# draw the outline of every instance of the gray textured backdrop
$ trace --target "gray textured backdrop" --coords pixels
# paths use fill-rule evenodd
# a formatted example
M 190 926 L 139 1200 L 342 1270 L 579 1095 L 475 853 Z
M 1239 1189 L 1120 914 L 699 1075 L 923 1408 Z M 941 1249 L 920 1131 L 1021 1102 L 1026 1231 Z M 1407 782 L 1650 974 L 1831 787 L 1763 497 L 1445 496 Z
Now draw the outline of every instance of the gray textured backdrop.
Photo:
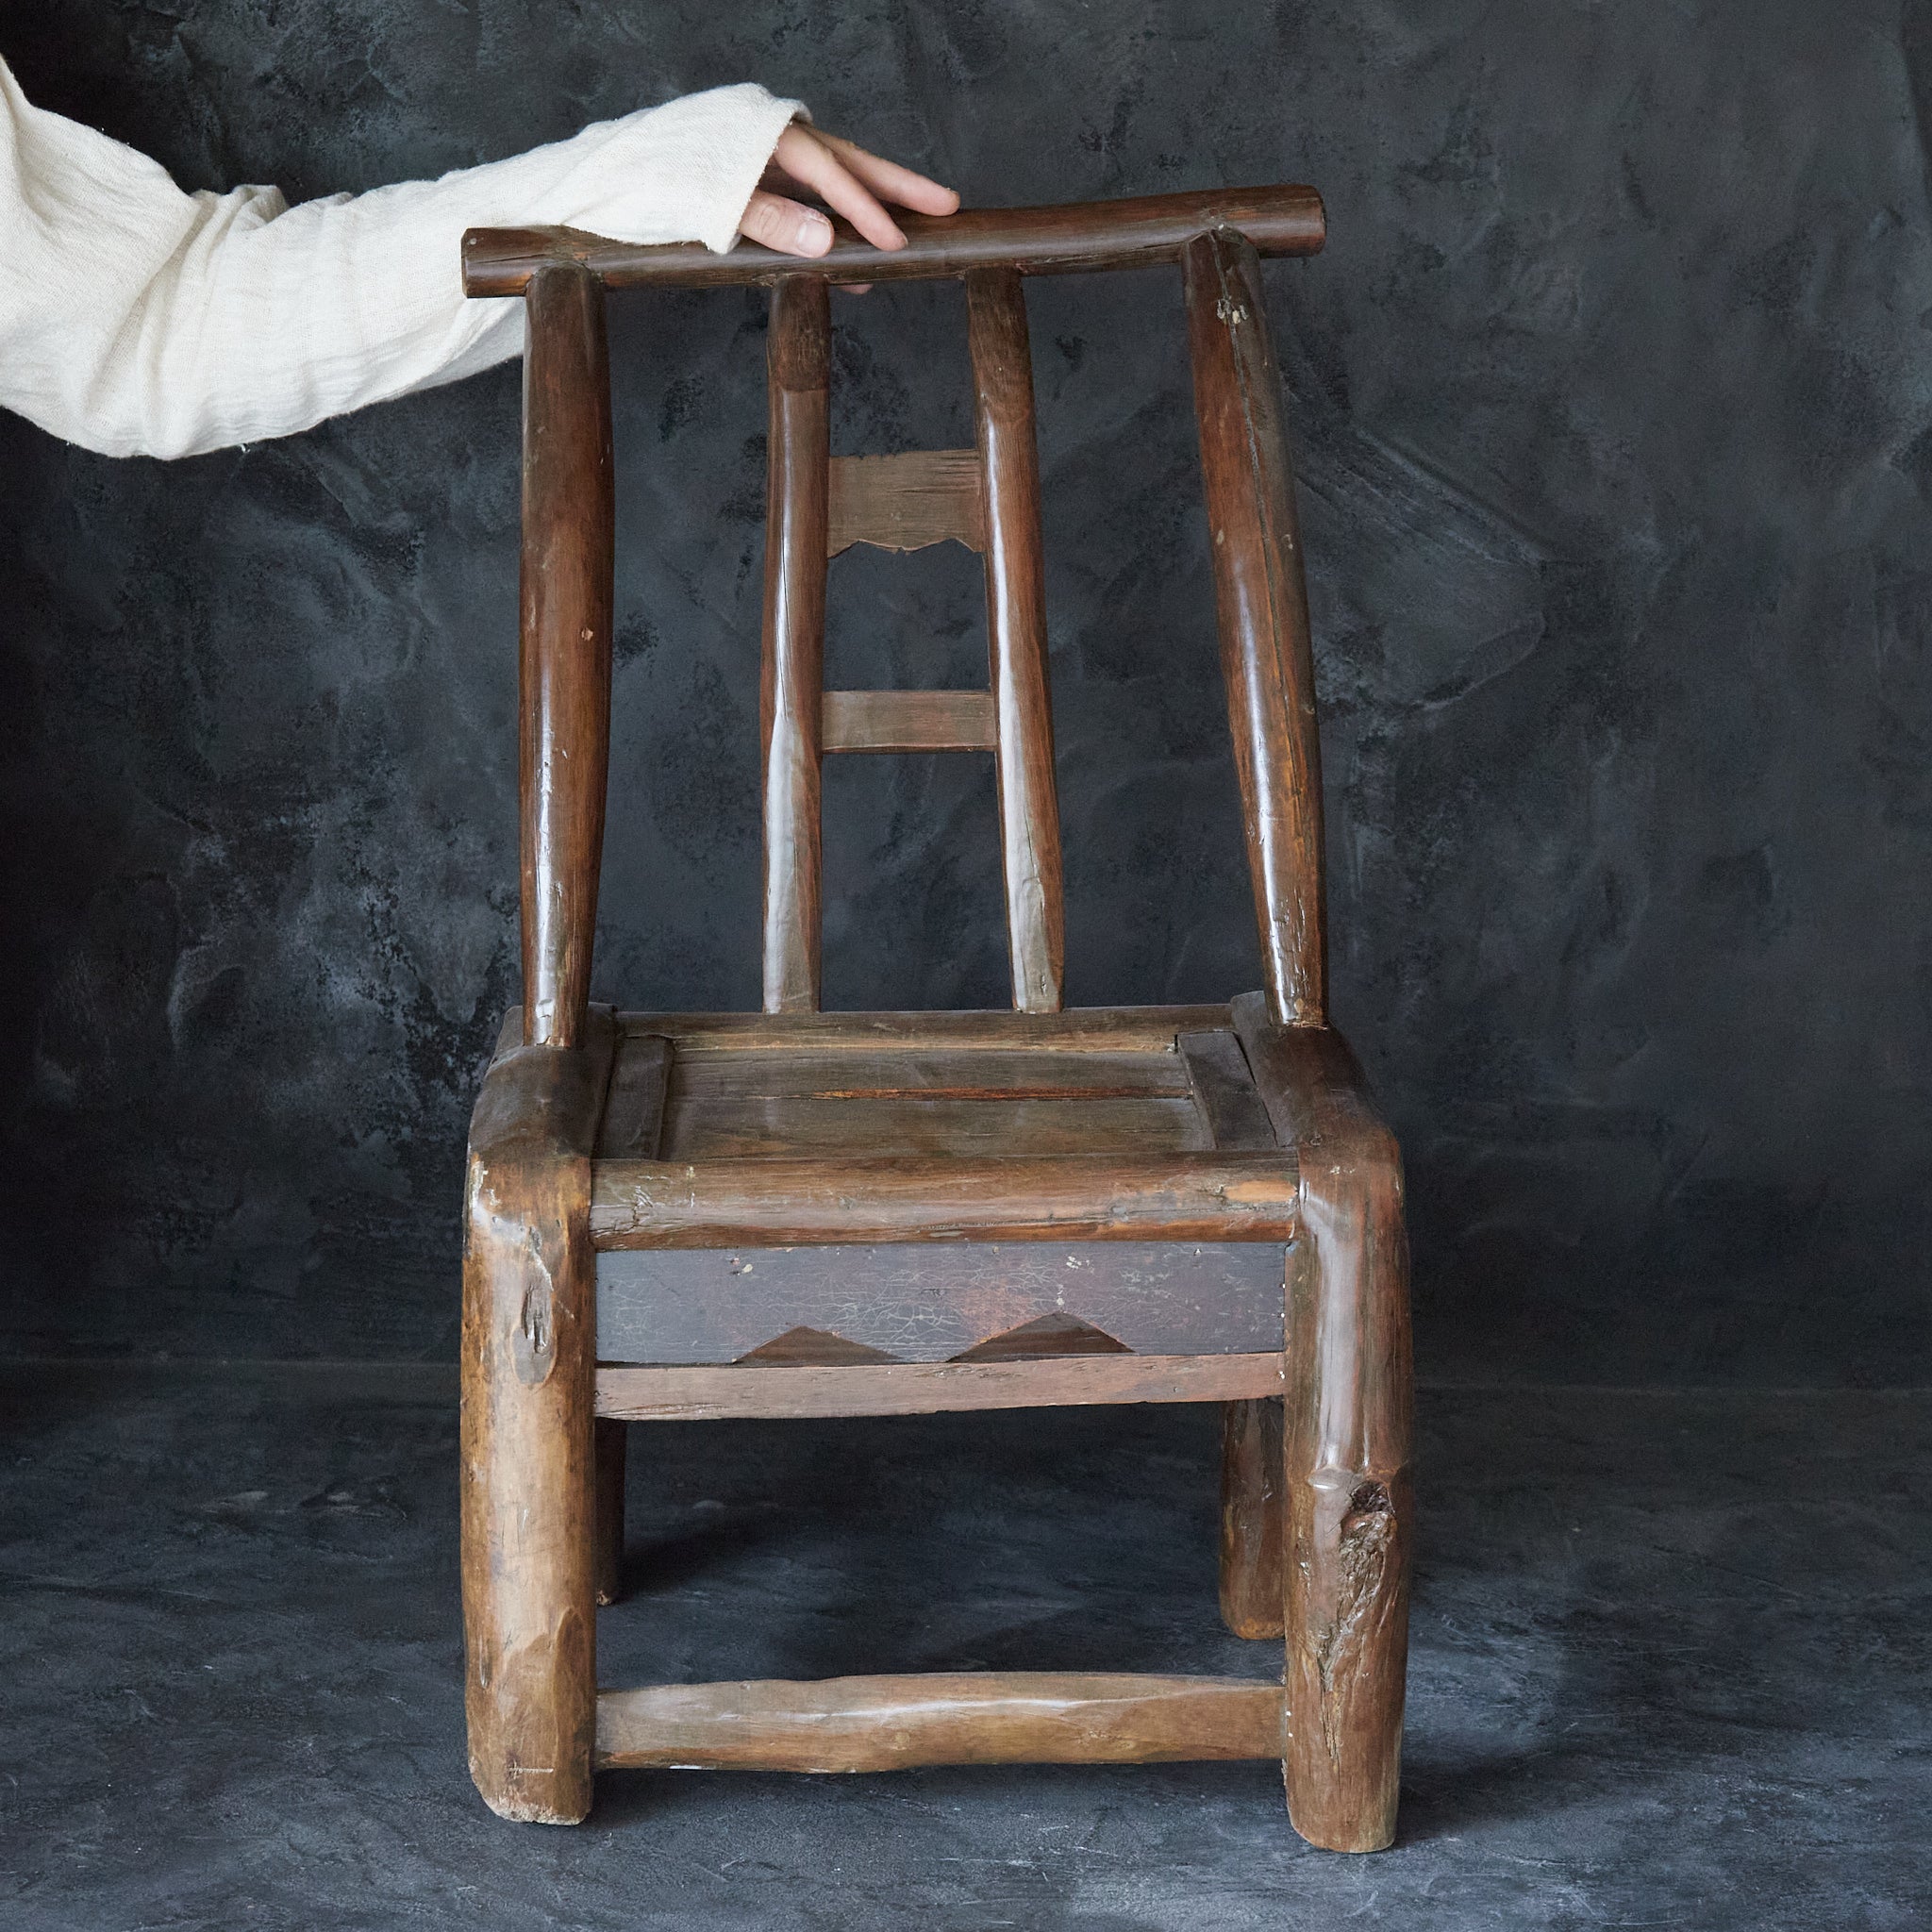
M 823 123 L 931 168 L 982 204 L 1307 178 L 1328 197 L 1329 251 L 1265 272 L 1295 422 L 1325 713 L 1336 999 L 1410 1153 L 1425 1376 L 1924 1381 L 1932 1158 L 1932 777 L 1928 777 L 1932 266 L 1921 104 L 1932 67 L 1916 8 L 1802 1 L 1440 4 L 665 5 L 432 0 L 227 0 L 167 11 L 125 0 L 8 1 L 0 45 L 35 98 L 147 148 L 191 187 L 272 179 L 300 196 L 471 164 L 675 92 L 747 76 L 808 97 Z M 95 459 L 0 417 L 9 1346 L 108 1353 L 435 1357 L 453 1348 L 461 1137 L 479 1055 L 512 991 L 516 374 L 511 370 L 276 443 L 173 465 Z M 1218 690 L 1175 277 L 1155 273 L 1033 288 L 1074 999 L 1218 998 L 1258 980 Z M 618 723 L 597 989 L 628 1004 L 753 1005 L 762 308 L 726 293 L 617 304 L 621 533 Z M 978 759 L 840 760 L 828 773 L 828 998 L 838 1005 L 997 1003 L 1003 995 L 991 798 Z M 841 304 L 835 449 L 875 450 L 969 440 L 958 297 L 931 289 Z M 953 550 L 834 568 L 835 679 L 968 682 L 984 670 L 975 560 Z

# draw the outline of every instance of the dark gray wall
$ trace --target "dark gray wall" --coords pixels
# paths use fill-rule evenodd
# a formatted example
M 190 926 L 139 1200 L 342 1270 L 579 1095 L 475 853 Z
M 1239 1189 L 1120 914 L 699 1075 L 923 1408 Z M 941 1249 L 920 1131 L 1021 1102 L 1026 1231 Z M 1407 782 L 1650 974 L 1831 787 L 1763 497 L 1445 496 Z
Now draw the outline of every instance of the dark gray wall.
M 0 8 L 0 45 L 33 95 L 158 154 L 189 187 L 272 179 L 303 195 L 467 165 L 674 92 L 750 75 L 810 99 L 822 123 L 933 169 L 982 204 L 1307 178 L 1329 200 L 1328 253 L 1266 271 L 1296 425 L 1326 726 L 1335 996 L 1410 1151 L 1424 1374 L 1620 1379 L 1924 1380 L 1932 1158 L 1932 263 L 1920 105 L 1932 67 L 1916 9 L 1802 0 L 1511 4 L 759 6 L 225 0 L 169 14 L 117 0 Z M 330 1356 L 446 1354 L 453 1346 L 461 1136 L 477 1059 L 512 991 L 516 374 L 508 371 L 272 445 L 171 465 L 97 460 L 0 419 L 9 1336 L 18 1350 Z M 1159 273 L 1034 287 L 1074 998 L 1220 997 L 1258 980 L 1220 707 L 1175 279 Z M 598 990 L 629 1005 L 753 1005 L 762 308 L 728 293 L 618 305 L 622 542 L 617 744 Z M 991 792 L 976 760 L 840 761 L 828 774 L 832 1004 L 996 1004 L 1003 996 Z M 835 448 L 883 450 L 968 438 L 958 298 L 932 289 L 842 303 Z M 844 559 L 833 574 L 834 678 L 969 682 L 983 666 L 976 565 L 957 552 Z

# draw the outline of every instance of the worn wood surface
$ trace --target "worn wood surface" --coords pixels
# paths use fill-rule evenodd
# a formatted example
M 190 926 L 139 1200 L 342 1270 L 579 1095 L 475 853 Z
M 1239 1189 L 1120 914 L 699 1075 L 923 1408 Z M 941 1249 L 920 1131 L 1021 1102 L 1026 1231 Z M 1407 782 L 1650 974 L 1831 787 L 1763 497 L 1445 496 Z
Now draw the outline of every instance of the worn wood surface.
M 1370 1102 L 1359 1068 L 1341 1037 L 1327 1029 L 1276 1025 L 1259 994 L 1232 1003 L 1238 1030 L 1278 1135 L 1299 1151 L 1304 1232 L 1291 1257 L 1285 1471 L 1288 1506 L 1285 1607 L 1290 1745 L 1285 1766 L 1290 1811 L 1297 1830 L 1313 1842 L 1339 1850 L 1374 1850 L 1393 1840 L 1406 1678 L 1409 1571 L 1413 1540 L 1412 1369 L 1400 1148 Z
M 1294 1237 L 1296 1187 L 1293 1155 L 1211 1154 L 1071 1156 L 1021 1158 L 724 1158 L 699 1163 L 600 1161 L 593 1181 L 591 1231 L 602 1248 L 684 1248 L 886 1241 L 1125 1240 L 1285 1241 Z
M 1326 1009 L 1321 773 L 1313 670 L 1292 476 L 1284 429 L 1280 382 L 1262 304 L 1255 247 L 1237 234 L 1214 233 L 1190 242 L 1183 254 L 1197 423 L 1215 583 L 1221 654 L 1268 994 L 1274 1018 L 1286 1024 L 1321 1025 Z
M 828 499 L 829 320 L 825 283 L 794 275 L 779 281 L 773 291 L 768 342 L 769 415 L 764 625 L 760 706 L 763 797 L 763 1005 L 768 1013 L 815 1009 L 819 1003 L 821 908 L 821 736 Z
M 597 1754 L 599 1765 L 839 1773 L 885 1771 L 921 1766 L 1019 1762 L 1114 1763 L 1275 1757 L 1281 1752 L 1282 1688 L 1269 1681 L 1107 1674 L 963 1673 L 790 1682 L 773 1680 L 654 1687 L 604 1692 L 598 1700 Z
M 893 1357 L 884 1352 L 827 1331 L 796 1324 L 735 1359 L 749 1365 L 836 1366 L 891 1361 Z
M 768 283 L 805 272 L 835 282 L 872 282 L 960 275 L 976 267 L 1014 266 L 1033 275 L 1146 266 L 1175 259 L 1189 240 L 1216 227 L 1239 229 L 1265 255 L 1309 255 L 1321 249 L 1325 232 L 1321 196 L 1307 185 L 1269 185 L 1010 209 L 964 209 L 942 219 L 901 212 L 894 217 L 908 240 L 906 249 L 885 253 L 863 242 L 836 217 L 832 250 L 808 263 L 745 241 L 722 256 L 697 245 L 637 246 L 560 228 L 472 229 L 463 238 L 464 288 L 471 296 L 519 295 L 537 267 L 551 261 L 583 262 L 609 287 L 694 288 Z
M 1277 1145 L 1275 1136 L 1237 1037 L 1227 1028 L 1185 1033 L 1177 1038 L 1178 1056 L 1187 1072 L 1191 1094 L 1214 1147 L 1229 1151 L 1261 1151 Z
M 1285 1632 L 1284 1536 L 1287 1502 L 1284 1481 L 1283 1404 L 1273 1398 L 1229 1403 L 1224 1410 L 1220 1555 L 1220 1607 L 1224 1623 L 1235 1635 L 1249 1640 L 1281 1639 Z
M 969 1099 L 918 1094 L 868 1100 L 745 1096 L 674 1101 L 667 1114 L 664 1158 L 695 1161 L 750 1156 L 833 1158 L 839 1157 L 1104 1155 L 1194 1151 L 1209 1146 L 1208 1133 L 1191 1098 L 985 1097 Z
M 822 749 L 824 754 L 992 751 L 996 744 L 996 723 L 992 693 L 970 690 L 927 691 L 827 691 L 822 706 Z
M 614 483 L 603 291 L 583 268 L 560 262 L 531 277 L 526 301 L 528 343 L 525 360 L 520 646 L 520 841 L 525 1039 L 529 1045 L 579 1045 L 590 985 L 608 780 L 614 551 Z
M 595 1147 L 599 1158 L 655 1158 L 660 1148 L 665 1107 L 672 1075 L 674 1048 L 664 1036 L 625 1036 L 619 1041 Z
M 1283 1248 L 1261 1242 L 1188 1243 L 1110 1242 L 849 1245 L 605 1252 L 598 1257 L 598 1348 L 602 1362 L 729 1363 L 793 1325 L 805 1325 L 908 1361 L 942 1361 L 1050 1314 L 1079 1318 L 1143 1355 L 1277 1352 L 1283 1345 Z
M 1043 565 L 1032 365 L 1024 292 L 1017 269 L 972 269 L 965 277 L 980 473 L 984 494 L 985 566 L 991 682 L 997 725 L 996 760 L 1012 1004 L 1021 1012 L 1052 1012 L 1062 1006 L 1064 913 L 1061 860 L 1048 677 Z
M 1178 1034 L 1231 1025 L 1227 1006 L 1148 1007 L 1072 1008 L 1052 1015 L 987 1011 L 883 1011 L 793 1014 L 630 1012 L 619 1015 L 619 1025 L 628 1034 L 659 1034 L 672 1040 L 681 1061 L 700 1055 L 747 1052 L 921 1050 L 976 1052 L 1152 1053 L 1174 1056 Z
M 1176 1051 L 1119 1052 L 1080 1047 L 1051 1051 L 950 1043 L 913 1044 L 706 1052 L 691 1046 L 677 1056 L 672 1074 L 674 1096 L 680 1103 L 708 1099 L 762 1096 L 847 1100 L 926 1099 L 961 1100 L 1191 1098 L 1194 1091 L 1187 1060 Z M 618 1072 L 622 1073 L 630 1051 L 628 1041 L 620 1051 Z M 1263 1112 L 1264 1146 L 1274 1144 Z
M 951 540 L 977 552 L 984 548 L 984 519 L 980 496 L 980 458 L 974 449 L 911 451 L 886 455 L 839 457 L 831 458 L 827 554 L 834 557 L 857 542 L 904 553 Z
M 1284 1357 L 1277 1353 L 1193 1357 L 1087 1355 L 1032 1360 L 886 1364 L 845 1367 L 770 1366 L 606 1366 L 597 1371 L 597 1413 L 634 1421 L 881 1416 L 1018 1407 L 1244 1400 L 1280 1393 L 1285 1382 Z
M 582 1047 L 519 1046 L 497 1059 L 486 1076 L 472 1120 L 465 1192 L 460 1441 L 460 1533 L 470 1763 L 476 1786 L 491 1807 L 509 1819 L 574 1823 L 590 1811 L 595 1671 L 594 1262 L 587 1225 L 592 1150 L 615 1036 L 608 1008 L 589 1008 Z
M 958 1353 L 953 1359 L 963 1362 L 1018 1361 L 1091 1355 L 1115 1355 L 1135 1353 L 1118 1339 L 1079 1317 L 1058 1312 L 1041 1316 L 991 1337 Z

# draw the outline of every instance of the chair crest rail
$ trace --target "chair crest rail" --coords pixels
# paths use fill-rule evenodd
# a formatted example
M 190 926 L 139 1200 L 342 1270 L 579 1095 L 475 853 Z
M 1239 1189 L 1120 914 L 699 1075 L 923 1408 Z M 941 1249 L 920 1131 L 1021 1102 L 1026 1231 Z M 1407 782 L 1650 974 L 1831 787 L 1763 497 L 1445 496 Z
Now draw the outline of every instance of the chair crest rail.
M 650 246 L 622 243 L 564 227 L 482 228 L 467 231 L 463 241 L 464 288 L 469 296 L 522 296 L 536 270 L 547 264 L 580 263 L 608 288 L 649 287 L 689 289 L 765 284 L 802 273 L 831 282 L 865 282 L 957 276 L 977 268 L 1012 267 L 1031 275 L 1129 268 L 1177 260 L 1189 240 L 1216 228 L 1240 231 L 1265 256 L 1312 255 L 1324 245 L 1325 219 L 1321 196 L 1311 186 L 1288 184 L 1007 209 L 963 209 L 943 219 L 903 213 L 897 220 L 908 242 L 903 251 L 880 252 L 835 217 L 835 243 L 825 255 L 809 258 L 788 256 L 747 242 L 720 256 L 694 242 Z

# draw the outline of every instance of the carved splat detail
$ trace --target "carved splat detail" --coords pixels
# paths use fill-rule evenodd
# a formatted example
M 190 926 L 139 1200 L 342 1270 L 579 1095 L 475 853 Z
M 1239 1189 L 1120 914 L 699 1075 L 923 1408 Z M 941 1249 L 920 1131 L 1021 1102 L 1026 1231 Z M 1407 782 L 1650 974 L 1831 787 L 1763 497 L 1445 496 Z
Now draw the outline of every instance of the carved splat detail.
M 762 1365 L 799 1365 L 826 1366 L 893 1362 L 900 1358 L 887 1352 L 847 1339 L 832 1332 L 801 1325 L 791 1328 L 737 1357 L 737 1362 Z
M 1078 1317 L 1057 1310 L 986 1339 L 951 1358 L 962 1362 L 1014 1360 L 1074 1355 L 1132 1354 L 1125 1343 Z

